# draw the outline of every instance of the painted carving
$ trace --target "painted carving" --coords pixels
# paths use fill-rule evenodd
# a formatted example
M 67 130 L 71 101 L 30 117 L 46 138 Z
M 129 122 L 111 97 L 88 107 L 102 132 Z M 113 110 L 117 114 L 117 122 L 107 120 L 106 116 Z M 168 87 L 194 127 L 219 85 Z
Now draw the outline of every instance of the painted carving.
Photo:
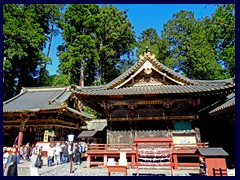
M 200 105 L 200 99 L 198 98 L 199 99 L 194 99 L 189 101 L 189 105 L 193 106 L 197 106 Z
M 163 107 L 167 108 L 171 108 L 173 104 L 173 102 L 168 100 L 163 102 Z
M 101 103 L 99 103 L 101 106 L 102 107 L 105 109 L 113 109 L 113 104 L 109 102 L 104 101 Z
M 128 108 L 131 109 L 136 109 L 137 105 L 137 103 L 133 101 L 130 101 L 128 104 Z

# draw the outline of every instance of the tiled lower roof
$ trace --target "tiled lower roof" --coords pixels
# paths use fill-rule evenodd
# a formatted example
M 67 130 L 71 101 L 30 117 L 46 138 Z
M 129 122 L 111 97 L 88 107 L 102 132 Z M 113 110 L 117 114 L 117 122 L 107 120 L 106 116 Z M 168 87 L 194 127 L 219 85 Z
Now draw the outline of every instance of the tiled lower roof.
M 77 138 L 90 138 L 94 136 L 94 135 L 98 132 L 94 130 L 92 131 L 83 131 L 79 134 Z
M 131 95 L 152 94 L 170 94 L 189 93 L 193 93 L 208 92 L 220 90 L 235 88 L 235 84 L 224 85 L 222 84 L 215 84 L 211 85 L 207 84 L 201 84 L 199 85 L 183 85 L 185 86 L 179 85 L 156 85 L 140 86 L 128 87 L 117 89 L 98 89 L 100 88 L 93 89 L 95 88 L 89 89 L 83 89 L 85 88 L 80 89 L 78 93 L 84 95 L 96 95 L 100 96 L 109 95 Z
M 94 118 L 93 117 L 93 116 L 84 112 L 81 112 L 74 109 L 68 106 L 66 102 L 73 92 L 72 91 L 70 86 L 66 87 L 45 87 L 27 88 L 23 88 L 22 92 L 16 96 L 4 102 L 3 103 L 3 112 L 5 113 L 20 112 L 37 112 L 47 110 L 53 110 L 64 109 L 76 115 L 90 119 Z
M 211 114 L 217 113 L 223 110 L 228 109 L 235 106 L 235 93 L 233 93 L 228 96 L 226 101 L 221 105 L 209 112 Z
M 48 110 L 61 108 L 65 107 L 62 103 L 67 99 L 62 100 L 60 97 L 65 96 L 69 97 L 70 96 L 72 92 L 68 92 L 67 93 L 66 88 L 57 89 L 51 88 L 53 89 L 39 91 L 41 90 L 32 91 L 34 90 L 26 90 L 22 92 L 18 95 L 9 100 L 4 102 L 3 105 L 3 112 L 19 112 L 28 111 L 33 112 L 43 110 Z
M 221 148 L 216 147 L 212 148 L 199 148 L 195 151 L 198 152 L 203 156 L 207 157 L 212 156 L 212 157 L 223 156 L 229 156 L 229 154 Z

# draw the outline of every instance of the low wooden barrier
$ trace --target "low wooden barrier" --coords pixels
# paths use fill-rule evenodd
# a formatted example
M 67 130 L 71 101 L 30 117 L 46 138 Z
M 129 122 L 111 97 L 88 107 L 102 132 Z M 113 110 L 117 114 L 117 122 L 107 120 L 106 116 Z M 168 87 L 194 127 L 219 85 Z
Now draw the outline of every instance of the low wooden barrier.
M 176 171 L 179 167 L 199 167 L 199 162 L 183 162 L 179 163 L 178 161 L 178 157 L 190 158 L 197 157 L 199 156 L 196 153 L 197 148 L 204 147 L 208 147 L 208 143 L 194 143 L 190 144 L 172 144 L 172 155 L 173 161 L 172 159 L 173 167 Z
M 96 165 L 102 165 L 107 168 L 107 164 L 108 158 L 114 158 L 117 162 L 120 157 L 120 152 L 126 152 L 126 157 L 131 159 L 131 161 L 127 163 L 127 165 L 134 169 L 139 166 L 147 164 L 142 164 L 142 162 L 138 162 L 137 155 L 139 152 L 139 146 L 137 149 L 137 144 L 90 144 L 88 145 L 87 154 L 87 168 L 91 168 L 91 166 Z M 169 147 L 170 159 L 170 166 L 177 170 L 180 167 L 196 167 L 200 166 L 198 161 L 194 162 L 178 162 L 178 157 L 197 157 L 199 156 L 195 153 L 197 148 L 202 147 L 208 147 L 207 143 L 185 144 L 173 144 L 169 142 L 169 145 L 166 146 Z M 137 139 L 142 142 L 141 144 L 141 148 L 145 148 L 144 146 L 148 144 L 146 138 L 141 138 L 143 139 Z M 157 141 L 152 138 L 150 144 L 155 143 L 156 143 L 157 146 Z M 164 163 L 156 163 L 157 166 L 164 165 Z M 103 160 L 97 160 L 98 157 L 103 158 Z M 169 166 L 166 162 L 165 164 Z M 168 142 L 168 139 L 165 141 Z
M 213 176 L 227 176 L 227 169 L 217 168 L 213 168 Z
M 120 152 L 126 152 L 126 157 L 130 157 L 131 158 L 131 162 L 127 162 L 129 163 L 127 165 L 134 169 L 135 168 L 136 152 L 135 144 L 90 144 L 89 146 L 88 144 L 87 157 L 87 168 L 89 168 L 93 165 L 102 165 L 106 167 L 107 165 L 107 161 L 109 157 L 114 158 L 117 160 L 120 158 Z M 102 157 L 103 159 L 103 161 L 98 161 L 94 160 L 98 157 Z
M 107 166 L 108 172 L 108 176 L 112 175 L 111 174 L 111 172 L 120 172 L 124 173 L 125 176 L 127 176 L 127 166 L 117 165 L 113 166 Z

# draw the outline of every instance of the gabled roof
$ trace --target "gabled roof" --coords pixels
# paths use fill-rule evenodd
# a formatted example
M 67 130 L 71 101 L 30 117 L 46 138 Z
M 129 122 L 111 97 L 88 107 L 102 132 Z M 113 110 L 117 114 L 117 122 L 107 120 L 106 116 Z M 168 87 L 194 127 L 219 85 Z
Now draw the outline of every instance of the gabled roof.
M 65 109 L 77 115 L 82 116 L 86 118 L 92 118 L 92 116 L 86 113 L 78 111 L 68 106 L 66 102 L 73 92 L 73 87 L 69 86 L 65 87 L 35 87 L 29 88 L 23 87 L 21 93 L 16 96 L 4 102 L 3 103 L 3 111 L 4 113 L 15 112 L 37 112 L 46 110 L 50 110 Z
M 161 63 L 155 59 L 155 55 L 152 55 L 150 51 L 146 51 L 143 55 L 140 55 L 139 59 L 135 65 L 134 65 L 126 71 L 121 75 L 109 83 L 104 87 L 107 89 L 118 88 L 125 84 L 127 79 L 128 81 L 130 80 L 134 77 L 141 71 L 147 68 L 153 69 L 165 77 L 173 81 L 177 84 L 183 84 L 181 85 L 190 84 L 194 84 L 194 82 L 190 79 L 179 74 L 174 71 Z
M 224 103 L 221 105 L 217 107 L 208 113 L 213 114 L 215 114 L 227 109 L 229 109 L 235 106 L 235 92 L 234 92 L 229 95 L 227 97 Z
M 231 90 L 235 88 L 235 78 L 231 78 L 223 80 L 193 80 L 183 76 L 164 65 L 155 59 L 155 55 L 152 55 L 150 51 L 146 51 L 143 55 L 144 56 L 140 55 L 139 59 L 135 65 L 134 65 L 118 77 L 109 83 L 105 85 L 100 86 L 82 87 L 78 87 L 78 94 L 83 95 L 97 95 L 101 96 L 106 95 L 127 95 L 150 94 L 167 94 L 190 93 L 198 93 L 211 92 L 220 90 L 231 89 Z M 150 83 L 146 82 L 140 82 L 137 86 L 135 81 L 141 81 L 138 79 L 142 77 L 143 75 L 150 79 L 150 78 L 154 79 Z M 158 78 L 157 80 L 151 77 L 152 73 Z M 144 76 L 142 81 L 145 81 Z

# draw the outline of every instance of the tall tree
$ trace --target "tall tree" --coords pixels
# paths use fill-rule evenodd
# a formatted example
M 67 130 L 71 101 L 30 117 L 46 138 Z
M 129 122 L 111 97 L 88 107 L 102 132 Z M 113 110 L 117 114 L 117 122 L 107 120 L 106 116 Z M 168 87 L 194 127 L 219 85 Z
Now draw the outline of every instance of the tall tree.
M 134 47 L 135 37 L 130 21 L 128 19 L 125 11 L 120 11 L 112 5 L 99 7 L 98 5 L 88 4 L 73 4 L 68 7 L 64 13 L 63 19 L 60 25 L 63 31 L 62 34 L 64 41 L 62 45 L 58 47 L 58 51 L 60 62 L 59 70 L 60 74 L 69 74 L 71 83 L 75 84 L 84 85 L 83 81 L 85 78 L 86 85 L 99 84 L 110 81 L 117 76 L 120 72 L 116 65 L 121 59 L 122 56 L 130 53 L 132 48 Z M 109 72 L 106 75 L 105 72 Z
M 23 86 L 38 86 L 43 84 L 39 82 L 40 75 L 40 69 L 46 65 L 50 60 L 43 54 L 43 50 L 46 44 L 47 37 L 50 33 L 49 24 L 52 17 L 52 12 L 58 10 L 58 5 L 38 4 L 3 4 L 3 24 L 4 46 L 4 69 L 3 73 L 4 81 L 4 99 L 8 99 L 19 93 Z M 45 79 L 41 81 L 45 82 Z
M 149 28 L 143 31 L 138 39 L 138 42 L 137 57 L 144 52 L 147 46 L 150 50 L 151 50 L 153 54 L 155 54 L 157 60 L 158 60 L 165 65 L 169 67 L 172 67 L 173 63 L 171 61 L 169 50 L 169 43 L 165 40 L 160 38 L 157 33 L 156 29 L 152 28 Z
M 97 45 L 99 57 L 98 64 L 98 71 L 97 73 L 98 81 L 103 82 L 108 82 L 112 80 L 119 75 L 121 70 L 117 68 L 118 62 L 125 61 L 120 57 L 125 56 L 129 59 L 134 47 L 136 46 L 135 34 L 133 31 L 133 27 L 127 16 L 127 10 L 119 11 L 115 6 L 111 5 L 104 5 L 100 8 L 100 12 L 98 16 L 98 28 L 96 29 L 97 41 Z M 126 57 L 125 62 L 126 64 Z M 129 62 L 130 63 L 131 59 Z
M 138 39 L 138 45 L 137 58 L 141 53 L 142 55 L 142 53 L 146 48 L 147 47 L 156 55 L 160 54 L 159 53 L 158 44 L 160 40 L 160 38 L 157 33 L 156 29 L 152 28 L 149 28 L 143 31 Z
M 223 78 L 222 73 L 223 69 L 215 58 L 215 51 L 213 47 L 208 40 L 208 35 L 206 30 L 203 26 L 201 20 L 195 20 L 193 12 L 185 11 L 183 10 L 173 15 L 172 19 L 167 22 L 164 26 L 164 30 L 162 32 L 162 38 L 168 42 L 170 46 L 169 50 L 174 69 L 179 72 L 193 79 L 219 79 Z
M 215 53 L 216 53 L 215 59 L 224 67 L 224 73 L 226 77 L 231 77 L 235 76 L 235 5 L 233 4 L 227 4 L 223 5 L 218 5 L 216 10 L 211 18 L 205 17 L 203 21 L 204 25 L 204 29 L 207 31 L 208 39 L 208 40 L 215 49 Z
M 39 21 L 46 21 L 47 19 L 47 22 L 42 24 L 44 29 L 46 30 L 45 33 L 46 38 L 47 36 L 47 41 L 44 43 L 47 45 L 46 50 L 47 48 L 46 52 L 44 62 L 42 66 L 40 68 L 39 73 L 40 75 L 38 85 L 41 86 L 51 85 L 51 78 L 49 77 L 49 73 L 47 69 L 46 70 L 47 65 L 52 63 L 52 61 L 50 57 L 51 47 L 52 49 L 52 43 L 53 37 L 58 35 L 59 33 L 59 29 L 57 25 L 57 23 L 60 19 L 62 15 L 61 11 L 62 11 L 65 6 L 64 4 L 43 4 L 45 5 L 35 7 L 41 12 L 45 12 L 43 13 L 39 13 Z
M 96 38 L 94 32 L 96 22 L 96 15 L 99 11 L 98 5 L 86 4 L 70 4 L 64 13 L 62 21 L 59 24 L 62 30 L 62 34 L 64 41 L 62 45 L 58 47 L 58 51 L 60 60 L 60 64 L 59 69 L 60 74 L 70 74 L 70 80 L 72 84 L 77 84 L 83 87 L 84 83 L 84 70 L 87 64 L 91 64 L 92 65 L 96 64 L 96 59 L 98 58 L 98 54 L 96 52 Z

